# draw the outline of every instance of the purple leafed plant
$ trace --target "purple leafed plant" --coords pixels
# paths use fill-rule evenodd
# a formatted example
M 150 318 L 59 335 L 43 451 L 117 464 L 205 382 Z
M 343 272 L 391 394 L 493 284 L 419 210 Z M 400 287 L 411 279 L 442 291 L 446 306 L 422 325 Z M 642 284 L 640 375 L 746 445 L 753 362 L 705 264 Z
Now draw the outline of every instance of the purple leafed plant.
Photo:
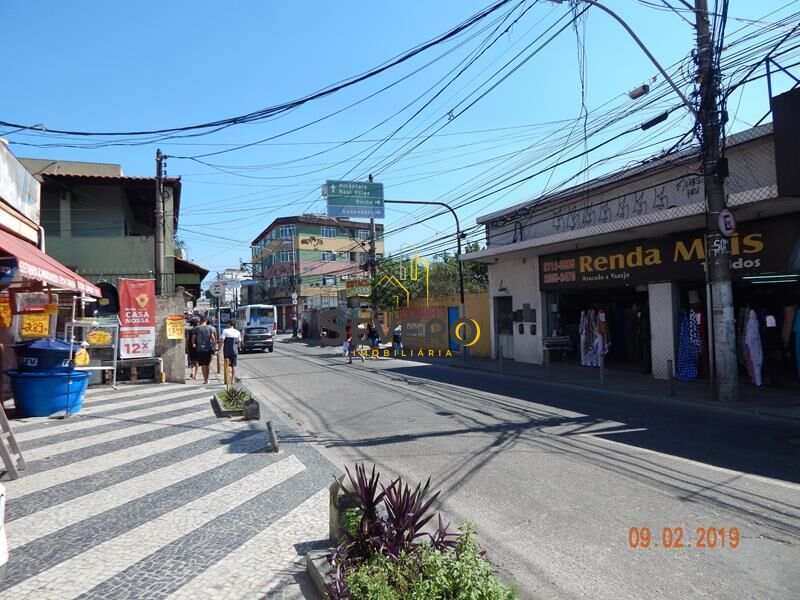
M 398 478 L 387 487 L 382 486 L 385 496 L 384 503 L 387 513 L 385 532 L 382 549 L 383 553 L 396 558 L 403 550 L 408 550 L 417 538 L 424 535 L 421 531 L 434 515 L 428 511 L 433 502 L 438 498 L 440 492 L 436 492 L 431 498 L 425 499 L 430 486 L 430 477 L 423 488 L 419 483 L 413 491 L 408 485 Z
M 394 561 L 402 554 L 409 554 L 422 538 L 428 537 L 432 548 L 441 552 L 448 552 L 455 546 L 460 534 L 449 530 L 449 522 L 446 527 L 438 514 L 438 527 L 432 534 L 422 531 L 435 514 L 429 511 L 441 492 L 429 496 L 430 479 L 423 485 L 419 484 L 413 489 L 400 478 L 393 481 L 387 486 L 380 485 L 380 475 L 373 466 L 369 475 L 364 464 L 356 464 L 353 472 L 345 470 L 357 498 L 362 515 L 355 535 L 343 530 L 344 541 L 331 553 L 331 581 L 328 586 L 329 595 L 334 600 L 352 598 L 344 578 L 349 573 L 371 557 L 380 554 Z M 384 509 L 386 517 L 381 515 L 380 507 Z
M 440 513 L 438 516 L 438 525 L 433 534 L 430 534 L 431 546 L 438 551 L 443 552 L 453 549 L 457 544 L 460 533 L 457 531 L 450 530 L 450 525 L 449 521 L 445 526 Z

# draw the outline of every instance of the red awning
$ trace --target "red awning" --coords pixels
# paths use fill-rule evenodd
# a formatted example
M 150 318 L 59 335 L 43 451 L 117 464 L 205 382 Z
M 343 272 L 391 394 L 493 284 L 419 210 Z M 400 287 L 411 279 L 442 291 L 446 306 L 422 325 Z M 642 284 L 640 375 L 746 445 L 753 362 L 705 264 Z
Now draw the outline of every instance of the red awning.
M 20 276 L 26 279 L 44 282 L 61 288 L 73 290 L 99 298 L 102 294 L 98 287 L 75 273 L 31 244 L 20 239 L 4 231 L 0 231 L 0 250 L 16 259 Z

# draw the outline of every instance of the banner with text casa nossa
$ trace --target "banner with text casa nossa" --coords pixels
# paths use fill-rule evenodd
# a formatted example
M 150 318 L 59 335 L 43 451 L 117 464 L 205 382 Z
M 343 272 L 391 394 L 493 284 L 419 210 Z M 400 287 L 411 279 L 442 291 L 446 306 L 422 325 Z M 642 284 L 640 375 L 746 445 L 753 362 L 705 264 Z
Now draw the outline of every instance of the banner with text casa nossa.
M 540 279 L 542 291 L 618 287 L 660 281 L 704 281 L 706 254 L 703 231 L 693 231 L 657 238 L 637 240 L 619 244 L 544 256 L 540 258 Z M 800 217 L 793 215 L 741 223 L 736 234 L 730 238 L 730 261 L 733 279 L 738 279 L 747 276 L 800 273 Z
M 119 311 L 120 329 L 119 336 L 120 358 L 145 358 L 155 356 L 155 279 L 120 279 L 119 288 L 120 313 Z

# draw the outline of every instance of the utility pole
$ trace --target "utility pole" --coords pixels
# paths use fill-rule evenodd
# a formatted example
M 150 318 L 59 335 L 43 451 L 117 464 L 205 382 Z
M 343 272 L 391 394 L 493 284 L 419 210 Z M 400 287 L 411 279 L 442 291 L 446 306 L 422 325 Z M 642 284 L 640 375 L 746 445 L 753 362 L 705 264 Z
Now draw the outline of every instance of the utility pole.
M 157 148 L 156 157 L 156 181 L 155 214 L 154 230 L 155 250 L 154 265 L 155 283 L 156 295 L 162 294 L 163 290 L 164 256 L 165 252 L 164 241 L 164 222 L 163 183 L 164 163 L 166 156 Z
M 727 175 L 727 161 L 721 157 L 720 138 L 721 127 L 718 103 L 719 89 L 719 74 L 714 61 L 714 48 L 709 25 L 707 0 L 695 0 L 698 74 L 700 82 L 700 108 L 698 118 L 701 132 L 702 162 L 706 202 L 706 250 L 708 269 L 707 275 L 711 297 L 713 337 L 714 390 L 716 399 L 723 402 L 734 402 L 738 400 L 738 368 L 736 354 L 736 339 L 730 264 L 730 240 L 719 231 L 718 215 L 726 206 L 724 180 Z
M 376 255 L 376 229 L 375 218 L 370 218 L 370 236 L 369 257 L 368 262 L 370 274 L 370 279 L 372 288 L 371 301 L 371 315 L 373 319 L 376 318 L 377 312 L 377 297 L 376 292 L 377 288 L 376 281 L 377 272 Z
M 291 266 L 292 272 L 291 279 L 292 297 L 292 338 L 297 340 L 298 334 L 298 307 L 297 286 L 297 278 L 299 269 L 296 268 L 295 257 L 295 238 L 293 233 L 290 243 L 291 245 Z

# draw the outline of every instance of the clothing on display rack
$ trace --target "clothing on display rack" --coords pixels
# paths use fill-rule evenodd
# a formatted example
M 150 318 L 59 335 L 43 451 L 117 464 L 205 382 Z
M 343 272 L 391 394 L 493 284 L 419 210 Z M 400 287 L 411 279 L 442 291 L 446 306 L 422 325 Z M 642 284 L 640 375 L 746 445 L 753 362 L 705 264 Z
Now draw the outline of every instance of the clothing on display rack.
M 754 310 L 750 309 L 747 312 L 747 320 L 745 325 L 744 342 L 744 352 L 747 370 L 750 377 L 751 382 L 757 386 L 762 386 L 763 349 L 761 339 L 758 317 Z
M 598 311 L 591 309 L 589 310 L 581 311 L 580 330 L 580 354 L 582 366 L 598 367 L 600 354 L 605 355 L 608 351 L 610 336 L 609 328 L 604 311 Z
M 598 357 L 595 346 L 596 328 L 596 315 L 594 310 L 581 311 L 580 335 L 581 357 L 581 365 L 586 366 L 598 366 Z

